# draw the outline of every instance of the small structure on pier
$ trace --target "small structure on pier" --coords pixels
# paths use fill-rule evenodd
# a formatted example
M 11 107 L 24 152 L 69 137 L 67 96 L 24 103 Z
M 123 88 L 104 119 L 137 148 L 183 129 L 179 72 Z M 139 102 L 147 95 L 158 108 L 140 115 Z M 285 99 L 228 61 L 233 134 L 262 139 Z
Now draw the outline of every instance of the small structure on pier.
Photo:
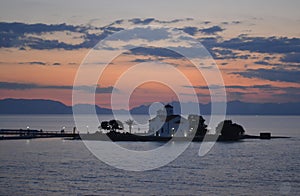
M 261 132 L 260 135 L 260 139 L 271 139 L 271 133 L 269 132 Z

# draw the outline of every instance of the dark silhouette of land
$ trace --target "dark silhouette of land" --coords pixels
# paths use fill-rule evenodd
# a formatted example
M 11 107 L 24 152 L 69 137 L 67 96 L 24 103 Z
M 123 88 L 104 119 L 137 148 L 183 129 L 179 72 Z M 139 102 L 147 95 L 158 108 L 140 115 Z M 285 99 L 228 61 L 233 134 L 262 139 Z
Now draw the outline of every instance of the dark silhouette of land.
M 0 129 L 0 140 L 10 140 L 25 139 L 48 138 L 63 138 L 71 140 L 85 140 L 108 141 L 134 141 L 145 142 L 149 141 L 160 142 L 166 142 L 172 139 L 175 141 L 185 141 L 202 142 L 205 136 L 205 141 L 239 141 L 245 139 L 265 139 L 286 138 L 290 137 L 276 136 L 271 136 L 270 133 L 263 133 L 259 136 L 243 134 L 237 137 L 233 134 L 233 137 L 228 136 L 225 132 L 230 132 L 230 129 L 226 129 L 226 131 L 223 131 L 223 134 L 209 135 L 196 135 L 193 137 L 161 137 L 152 135 L 138 134 L 133 134 L 126 132 L 120 132 L 113 130 L 109 131 L 108 133 L 104 133 L 97 131 L 94 133 L 80 134 L 77 132 L 49 131 L 48 132 L 39 130 L 21 129 Z M 228 133 L 230 135 L 233 133 Z
M 72 114 L 74 109 L 78 113 L 87 114 L 91 113 L 89 108 L 95 108 L 96 114 L 112 114 L 113 112 L 121 114 L 127 112 L 123 110 L 119 110 L 113 111 L 110 109 L 92 105 L 84 104 L 79 104 L 74 106 L 73 108 L 64 104 L 60 102 L 51 100 L 33 99 L 4 99 L 0 101 L 0 114 Z M 227 103 L 227 109 L 226 114 L 229 115 L 300 115 L 300 102 L 292 103 L 249 103 L 237 101 L 232 101 Z M 211 114 L 211 104 L 185 103 L 181 103 L 185 107 L 189 108 L 200 107 L 202 115 Z M 149 110 L 149 105 L 141 105 L 130 110 L 130 114 L 148 114 Z M 180 104 L 177 102 L 170 103 L 174 106 L 174 110 L 176 113 L 180 113 Z

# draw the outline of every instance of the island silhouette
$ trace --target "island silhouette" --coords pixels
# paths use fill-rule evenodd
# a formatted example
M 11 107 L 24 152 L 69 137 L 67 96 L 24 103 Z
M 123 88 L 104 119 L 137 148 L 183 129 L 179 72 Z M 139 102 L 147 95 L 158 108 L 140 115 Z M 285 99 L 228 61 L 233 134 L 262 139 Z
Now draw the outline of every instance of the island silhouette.
M 132 133 L 132 128 L 135 124 L 135 120 L 129 119 L 124 122 L 128 127 L 129 131 L 125 131 L 123 122 L 117 119 L 112 119 L 108 121 L 102 121 L 98 128 L 99 130 L 92 133 L 79 133 L 79 129 L 76 133 L 76 126 L 71 133 L 65 132 L 64 127 L 61 131 L 56 131 L 30 130 L 28 127 L 26 130 L 20 129 L 0 129 L 0 139 L 4 140 L 7 139 L 23 139 L 44 138 L 55 137 L 68 138 L 74 140 L 80 139 L 81 140 L 94 140 L 105 141 L 109 140 L 116 141 L 167 141 L 171 140 L 186 141 L 196 141 L 200 142 L 204 140 L 207 141 L 237 141 L 243 139 L 261 139 L 282 138 L 286 137 L 271 137 L 271 133 L 267 132 L 262 132 L 259 136 L 249 135 L 245 134 L 245 129 L 240 125 L 231 121 L 233 120 L 225 120 L 219 123 L 215 129 L 214 133 L 210 133 L 205 123 L 205 119 L 201 115 L 191 114 L 186 118 L 180 115 L 174 113 L 174 107 L 169 104 L 166 105 L 157 111 L 157 115 L 151 119 L 149 119 L 149 128 L 147 133 Z

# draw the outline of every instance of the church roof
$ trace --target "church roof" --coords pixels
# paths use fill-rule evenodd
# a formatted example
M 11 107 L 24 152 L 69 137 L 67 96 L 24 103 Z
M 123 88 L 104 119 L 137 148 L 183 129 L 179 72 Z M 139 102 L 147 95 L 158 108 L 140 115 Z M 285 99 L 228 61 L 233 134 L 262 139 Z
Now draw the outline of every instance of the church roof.
M 166 107 L 164 108 L 172 108 L 174 107 L 169 104 L 168 104 L 164 106 Z

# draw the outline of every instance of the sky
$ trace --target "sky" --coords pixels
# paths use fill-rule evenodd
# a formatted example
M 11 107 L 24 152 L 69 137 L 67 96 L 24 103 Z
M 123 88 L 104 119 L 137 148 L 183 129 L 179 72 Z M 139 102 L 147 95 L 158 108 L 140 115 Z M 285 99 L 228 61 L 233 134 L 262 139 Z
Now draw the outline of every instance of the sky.
M 83 1 L 10 0 L 0 2 L 0 32 L 1 36 L 0 47 L 0 98 L 50 99 L 60 101 L 68 105 L 72 105 L 72 90 L 80 65 L 91 59 L 91 51 L 98 42 L 126 29 L 137 29 L 141 27 L 151 29 L 141 37 L 127 39 L 123 34 L 122 40 L 107 42 L 107 47 L 97 51 L 104 55 L 113 55 L 112 51 L 122 51 L 129 46 L 139 46 L 140 48 L 126 52 L 114 59 L 112 63 L 105 69 L 105 75 L 93 84 L 79 84 L 74 91 L 82 93 L 90 93 L 89 85 L 94 85 L 96 92 L 96 104 L 105 107 L 111 107 L 111 98 L 114 93 L 118 96 L 132 91 L 129 102 L 125 100 L 123 104 L 127 104 L 131 107 L 154 102 L 168 102 L 182 98 L 185 102 L 192 101 L 191 90 L 195 91 L 198 101 L 206 103 L 211 101 L 211 95 L 220 96 L 221 85 L 217 82 L 208 84 L 204 76 L 191 66 L 191 62 L 161 49 L 166 47 L 179 50 L 185 47 L 192 53 L 191 44 L 183 38 L 196 40 L 204 46 L 211 56 L 209 60 L 201 58 L 200 69 L 212 78 L 220 73 L 226 89 L 226 97 L 228 101 L 238 100 L 247 102 L 268 103 L 300 102 L 300 68 L 300 14 L 298 10 L 300 6 L 300 1 L 294 0 L 280 0 L 268 1 L 256 0 L 250 1 L 218 0 L 204 1 L 198 0 L 176 1 L 153 1 L 133 0 L 125 2 L 120 0 L 100 1 L 93 0 Z M 159 78 L 160 74 L 162 78 L 167 76 L 172 79 L 173 90 L 170 86 L 155 81 L 139 84 L 134 88 L 133 80 L 155 77 Z M 192 84 L 186 85 L 175 77 L 176 73 L 170 72 L 175 68 L 190 80 Z M 182 45 L 174 45 L 170 32 L 166 29 L 180 31 L 182 38 L 175 40 Z M 99 68 L 105 59 L 93 59 L 93 65 L 98 64 Z M 135 77 L 127 77 L 123 74 L 133 70 Z M 137 63 L 145 68 L 135 70 Z M 90 75 L 97 72 L 94 65 Z M 118 79 L 123 79 L 121 85 L 117 84 Z M 153 45 L 157 47 L 150 49 L 145 48 Z M 119 103 L 124 99 L 119 97 Z M 219 72 L 214 73 L 217 67 Z M 119 108 L 124 107 L 120 103 Z
M 274 0 L 271 2 L 267 0 L 242 0 L 238 1 L 234 0 L 213 0 L 209 1 L 205 0 L 188 0 L 184 1 L 176 0 L 164 0 L 166 1 L 156 0 L 149 1 L 141 0 L 131 0 L 126 3 L 122 0 L 89 0 L 85 1 L 77 0 L 68 0 L 64 1 L 56 0 L 12 0 L 8 1 L 1 1 L 1 20 L 10 21 L 35 22 L 58 23 L 76 23 L 85 24 L 90 21 L 96 19 L 104 22 L 108 22 L 119 19 L 127 19 L 135 17 L 147 18 L 152 17 L 163 19 L 182 18 L 187 17 L 209 19 L 239 19 L 242 17 L 258 17 L 278 19 L 299 20 L 299 14 L 298 10 L 300 2 L 296 0 Z

